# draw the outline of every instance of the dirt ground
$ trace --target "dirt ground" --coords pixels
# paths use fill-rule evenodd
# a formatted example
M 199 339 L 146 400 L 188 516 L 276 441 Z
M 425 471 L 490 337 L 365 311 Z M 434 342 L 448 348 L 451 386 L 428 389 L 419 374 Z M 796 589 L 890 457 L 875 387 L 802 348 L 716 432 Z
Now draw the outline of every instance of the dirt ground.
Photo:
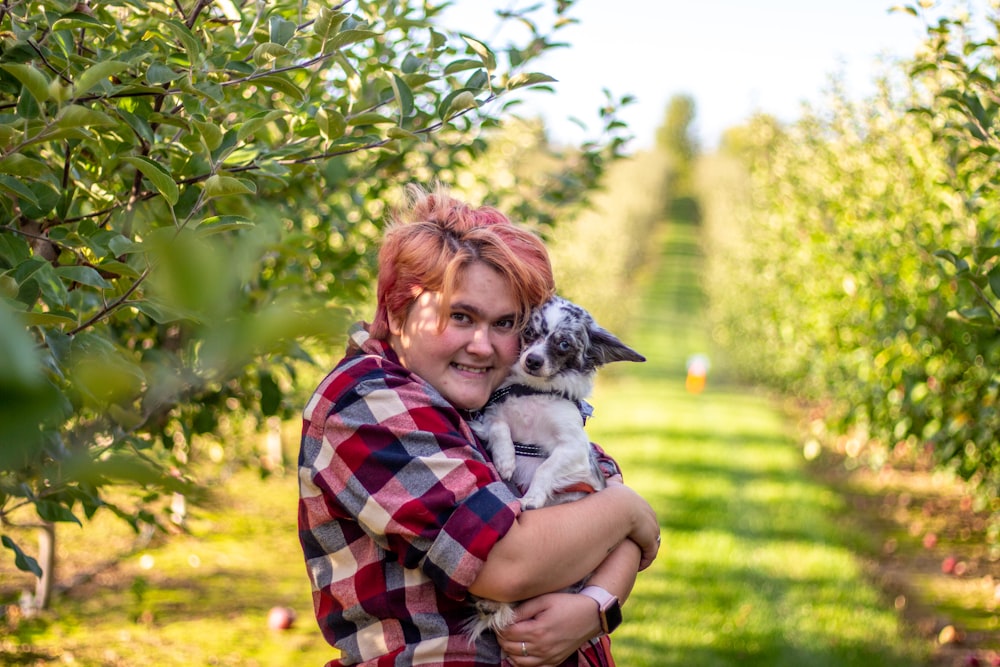
M 933 471 L 927 451 L 913 451 L 903 446 L 892 452 L 866 451 L 868 445 L 857 446 L 846 438 L 825 449 L 811 464 L 815 474 L 840 491 L 849 506 L 847 519 L 875 541 L 868 563 L 870 576 L 885 594 L 886 601 L 899 611 L 909 632 L 933 646 L 929 667 L 1000 667 L 1000 547 L 997 542 L 997 517 L 980 507 L 969 487 L 953 475 Z

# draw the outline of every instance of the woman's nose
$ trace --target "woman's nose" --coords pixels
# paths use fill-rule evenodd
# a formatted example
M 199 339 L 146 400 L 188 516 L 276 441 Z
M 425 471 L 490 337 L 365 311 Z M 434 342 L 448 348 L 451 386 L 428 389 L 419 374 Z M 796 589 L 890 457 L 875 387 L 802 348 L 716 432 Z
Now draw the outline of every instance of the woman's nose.
M 491 339 L 489 326 L 482 326 L 473 328 L 472 337 L 468 346 L 469 351 L 481 355 L 487 355 L 493 352 L 493 344 Z

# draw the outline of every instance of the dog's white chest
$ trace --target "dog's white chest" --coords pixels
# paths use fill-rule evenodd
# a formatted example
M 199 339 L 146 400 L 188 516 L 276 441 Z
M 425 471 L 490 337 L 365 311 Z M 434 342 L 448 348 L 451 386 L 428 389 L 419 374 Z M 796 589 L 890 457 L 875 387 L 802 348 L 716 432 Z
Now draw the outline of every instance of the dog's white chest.
M 549 454 L 554 447 L 568 439 L 587 441 L 583 428 L 581 413 L 577 405 L 563 398 L 539 395 L 533 396 L 512 397 L 495 407 L 496 411 L 492 418 L 506 422 L 510 430 L 512 441 L 540 446 Z

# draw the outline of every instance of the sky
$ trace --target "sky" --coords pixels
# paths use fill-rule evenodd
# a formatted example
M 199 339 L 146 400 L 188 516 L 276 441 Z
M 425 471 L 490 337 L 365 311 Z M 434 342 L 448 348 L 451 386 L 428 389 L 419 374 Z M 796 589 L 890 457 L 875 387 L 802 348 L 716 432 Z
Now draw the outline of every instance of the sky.
M 924 22 L 908 13 L 888 11 L 893 5 L 919 3 L 914 0 L 577 0 L 571 13 L 580 21 L 558 33 L 571 46 L 550 54 L 533 68 L 557 78 L 555 94 L 538 93 L 526 95 L 521 113 L 543 116 L 553 141 L 577 142 L 594 136 L 599 128 L 597 112 L 607 87 L 617 98 L 630 93 L 638 100 L 620 113 L 634 137 L 628 148 L 635 150 L 651 147 L 671 97 L 689 94 L 696 103 L 694 131 L 704 149 L 714 148 L 725 129 L 739 125 L 755 113 L 764 112 L 790 122 L 802 116 L 802 102 L 820 103 L 834 76 L 843 80 L 852 99 L 872 93 L 877 75 L 891 60 L 911 57 L 926 35 Z M 447 16 L 459 27 L 491 43 L 494 8 L 530 4 L 530 0 L 457 0 Z M 974 15 L 981 16 L 989 0 L 944 0 L 938 3 L 944 11 L 971 5 Z M 591 129 L 587 133 L 568 118 L 575 116 Z M 940 15 L 942 9 L 931 9 L 928 16 Z

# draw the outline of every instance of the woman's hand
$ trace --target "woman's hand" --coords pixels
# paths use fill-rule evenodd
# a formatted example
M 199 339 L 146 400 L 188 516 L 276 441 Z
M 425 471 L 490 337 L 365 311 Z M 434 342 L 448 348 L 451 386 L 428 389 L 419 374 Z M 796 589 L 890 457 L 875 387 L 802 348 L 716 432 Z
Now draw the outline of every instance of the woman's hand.
M 599 634 L 601 630 L 599 615 L 595 600 L 579 594 L 553 593 L 529 599 L 516 607 L 517 620 L 498 637 L 500 645 L 506 655 L 507 663 L 516 667 L 555 667 L 575 652 L 585 642 Z
M 628 489 L 635 497 L 634 509 L 636 516 L 634 527 L 628 537 L 640 547 L 642 554 L 639 567 L 640 572 L 651 565 L 657 556 L 660 545 L 660 526 L 655 512 L 648 502 L 628 487 L 621 483 L 620 478 L 613 477 L 608 479 L 608 488 L 621 488 Z

